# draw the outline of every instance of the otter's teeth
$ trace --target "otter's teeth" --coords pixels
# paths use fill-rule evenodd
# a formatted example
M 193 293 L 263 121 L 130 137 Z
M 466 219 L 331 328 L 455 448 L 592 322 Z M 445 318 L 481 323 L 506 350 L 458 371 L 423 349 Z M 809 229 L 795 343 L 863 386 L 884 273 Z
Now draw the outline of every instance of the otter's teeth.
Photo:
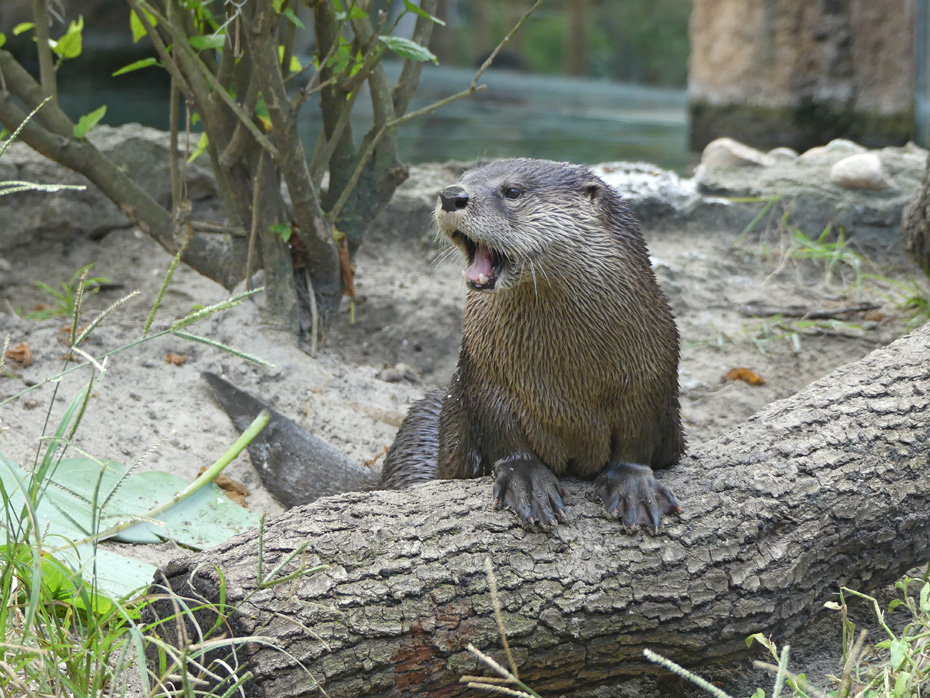
M 478 279 L 479 285 L 483 285 L 482 286 L 486 284 L 488 280 L 488 275 L 482 273 L 478 275 Z

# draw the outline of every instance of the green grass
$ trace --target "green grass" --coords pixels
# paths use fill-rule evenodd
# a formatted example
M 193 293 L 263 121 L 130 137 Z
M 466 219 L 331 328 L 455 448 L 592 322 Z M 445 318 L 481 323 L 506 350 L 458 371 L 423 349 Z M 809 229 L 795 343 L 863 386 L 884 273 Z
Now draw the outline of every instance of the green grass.
M 78 287 L 83 287 L 83 296 L 89 296 L 98 292 L 100 285 L 111 283 L 107 277 L 86 277 L 95 264 L 91 263 L 77 270 L 68 280 L 62 280 L 57 289 L 41 281 L 34 282 L 47 298 L 49 307 L 25 313 L 23 317 L 33 320 L 42 320 L 52 317 L 59 316 L 71 318 L 74 314 Z

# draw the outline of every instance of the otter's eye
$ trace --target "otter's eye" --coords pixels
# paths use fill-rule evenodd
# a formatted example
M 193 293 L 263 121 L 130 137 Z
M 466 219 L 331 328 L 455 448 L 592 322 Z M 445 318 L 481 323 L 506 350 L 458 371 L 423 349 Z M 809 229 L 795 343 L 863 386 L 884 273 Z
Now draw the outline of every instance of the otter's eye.
M 503 190 L 503 194 L 507 199 L 514 200 L 518 199 L 521 196 L 522 192 L 519 188 L 515 187 L 505 187 Z

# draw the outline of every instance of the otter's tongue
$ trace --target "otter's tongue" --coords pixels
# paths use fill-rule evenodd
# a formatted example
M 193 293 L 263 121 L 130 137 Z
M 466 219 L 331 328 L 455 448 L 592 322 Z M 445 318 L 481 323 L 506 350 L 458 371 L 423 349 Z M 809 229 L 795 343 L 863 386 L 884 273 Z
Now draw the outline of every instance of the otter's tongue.
M 478 245 L 474 254 L 474 259 L 470 266 L 466 269 L 465 276 L 466 280 L 478 285 L 483 285 L 493 274 L 493 266 L 489 250 L 484 245 Z

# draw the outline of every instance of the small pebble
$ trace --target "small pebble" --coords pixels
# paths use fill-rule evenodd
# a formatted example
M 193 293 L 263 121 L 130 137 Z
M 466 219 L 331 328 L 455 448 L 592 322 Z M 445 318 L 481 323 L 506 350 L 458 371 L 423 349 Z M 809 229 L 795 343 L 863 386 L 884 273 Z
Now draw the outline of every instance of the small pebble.
M 879 158 L 875 153 L 862 153 L 843 158 L 832 166 L 830 172 L 830 180 L 834 183 L 845 188 L 850 189 L 883 190 L 891 186 L 891 182 L 885 173 Z
M 730 138 L 718 138 L 707 145 L 702 154 L 701 165 L 710 170 L 723 169 L 738 167 L 762 167 L 771 165 L 772 161 L 765 154 L 758 150 Z

